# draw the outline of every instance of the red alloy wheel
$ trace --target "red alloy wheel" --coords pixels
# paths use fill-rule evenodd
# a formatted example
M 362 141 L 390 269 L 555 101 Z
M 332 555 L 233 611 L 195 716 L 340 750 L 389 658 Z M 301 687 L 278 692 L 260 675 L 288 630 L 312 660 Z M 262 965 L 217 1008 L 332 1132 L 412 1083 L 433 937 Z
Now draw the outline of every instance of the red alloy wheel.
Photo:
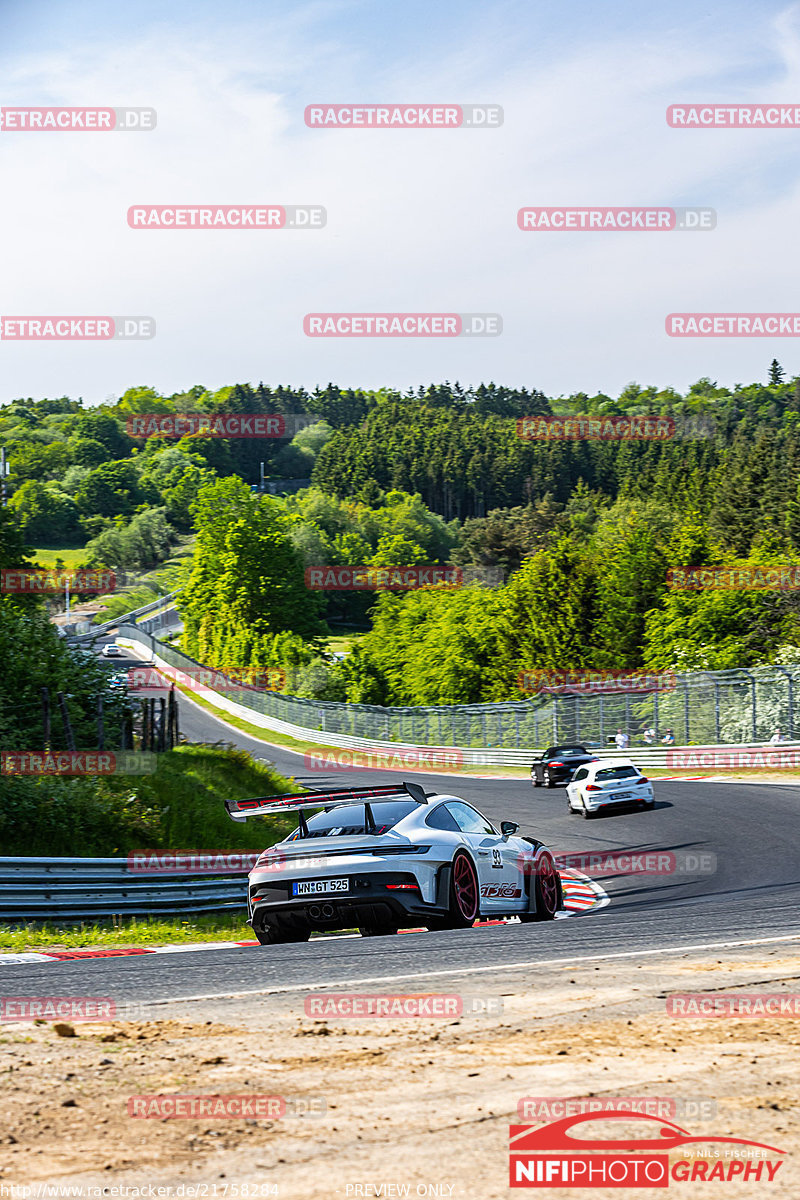
M 537 877 L 539 898 L 545 911 L 549 914 L 553 914 L 558 910 L 559 896 L 558 878 L 554 862 L 549 855 L 543 855 L 540 861 Z
M 472 922 L 477 916 L 478 910 L 478 883 L 474 867 L 467 855 L 461 854 L 456 857 L 453 869 L 453 878 L 456 903 L 461 917 L 466 921 Z

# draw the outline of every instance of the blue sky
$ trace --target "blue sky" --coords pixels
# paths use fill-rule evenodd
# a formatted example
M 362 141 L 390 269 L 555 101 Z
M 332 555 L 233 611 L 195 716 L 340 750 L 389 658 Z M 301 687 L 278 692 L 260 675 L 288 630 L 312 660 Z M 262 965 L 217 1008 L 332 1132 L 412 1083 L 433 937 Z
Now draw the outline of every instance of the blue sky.
M 683 388 L 703 374 L 728 384 L 762 378 L 776 355 L 791 373 L 800 373 L 796 339 L 669 339 L 663 321 L 670 311 L 799 311 L 797 247 L 800 129 L 671 131 L 665 121 L 666 105 L 683 101 L 800 102 L 800 4 L 679 4 L 651 10 L 630 3 L 420 3 L 272 3 L 267 0 L 111 5 L 90 0 L 1 0 L 0 7 L 2 105 L 148 105 L 158 109 L 158 129 L 148 134 L 0 133 L 3 269 L 0 285 L 2 314 L 149 314 L 159 330 L 152 342 L 100 344 L 0 343 L 0 398 L 69 394 L 95 403 L 138 383 L 168 391 L 240 381 L 401 387 L 444 378 L 540 387 L 551 395 L 619 390 L 631 380 Z M 515 223 L 521 205 L 708 205 L 718 211 L 717 229 L 706 234 L 520 233 Z M 302 121 L 306 103 L 360 101 L 498 103 L 506 110 L 503 128 L 492 130 L 309 130 Z M 301 330 L 305 312 L 329 311 L 499 312 L 504 319 L 501 338 L 456 340 L 308 339 Z M 130 230 L 125 215 L 132 203 L 324 204 L 328 227 L 318 232 Z

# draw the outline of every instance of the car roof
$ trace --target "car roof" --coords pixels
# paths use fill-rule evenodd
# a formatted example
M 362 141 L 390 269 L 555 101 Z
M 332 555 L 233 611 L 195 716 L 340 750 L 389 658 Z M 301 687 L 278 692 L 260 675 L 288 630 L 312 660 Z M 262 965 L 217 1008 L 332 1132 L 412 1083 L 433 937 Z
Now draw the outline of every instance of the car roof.
M 590 764 L 586 766 L 597 769 L 620 766 L 631 766 L 638 770 L 636 764 L 630 758 L 601 758 Z

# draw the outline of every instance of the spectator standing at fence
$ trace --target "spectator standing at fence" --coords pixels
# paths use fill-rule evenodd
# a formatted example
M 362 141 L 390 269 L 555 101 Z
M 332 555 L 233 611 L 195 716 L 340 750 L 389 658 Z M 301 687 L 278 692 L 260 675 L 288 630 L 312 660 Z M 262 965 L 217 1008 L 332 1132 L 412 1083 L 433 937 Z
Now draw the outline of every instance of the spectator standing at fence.
M 656 730 L 652 727 L 647 727 L 643 733 L 643 739 L 646 745 L 650 746 L 654 744 L 656 737 Z
M 775 731 L 770 739 L 770 744 L 777 744 L 787 740 L 783 735 L 781 727 L 777 727 Z
M 630 741 L 628 734 L 620 729 L 618 729 L 615 738 L 615 742 L 617 749 L 628 749 Z

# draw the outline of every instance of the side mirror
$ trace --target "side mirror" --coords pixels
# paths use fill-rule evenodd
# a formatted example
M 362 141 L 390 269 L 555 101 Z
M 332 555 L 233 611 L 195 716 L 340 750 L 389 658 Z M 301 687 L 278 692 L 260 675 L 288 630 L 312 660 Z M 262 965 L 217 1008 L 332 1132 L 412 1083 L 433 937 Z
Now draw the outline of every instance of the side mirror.
M 520 827 L 518 823 L 511 821 L 503 821 L 501 824 L 501 833 L 504 838 L 515 834 Z

